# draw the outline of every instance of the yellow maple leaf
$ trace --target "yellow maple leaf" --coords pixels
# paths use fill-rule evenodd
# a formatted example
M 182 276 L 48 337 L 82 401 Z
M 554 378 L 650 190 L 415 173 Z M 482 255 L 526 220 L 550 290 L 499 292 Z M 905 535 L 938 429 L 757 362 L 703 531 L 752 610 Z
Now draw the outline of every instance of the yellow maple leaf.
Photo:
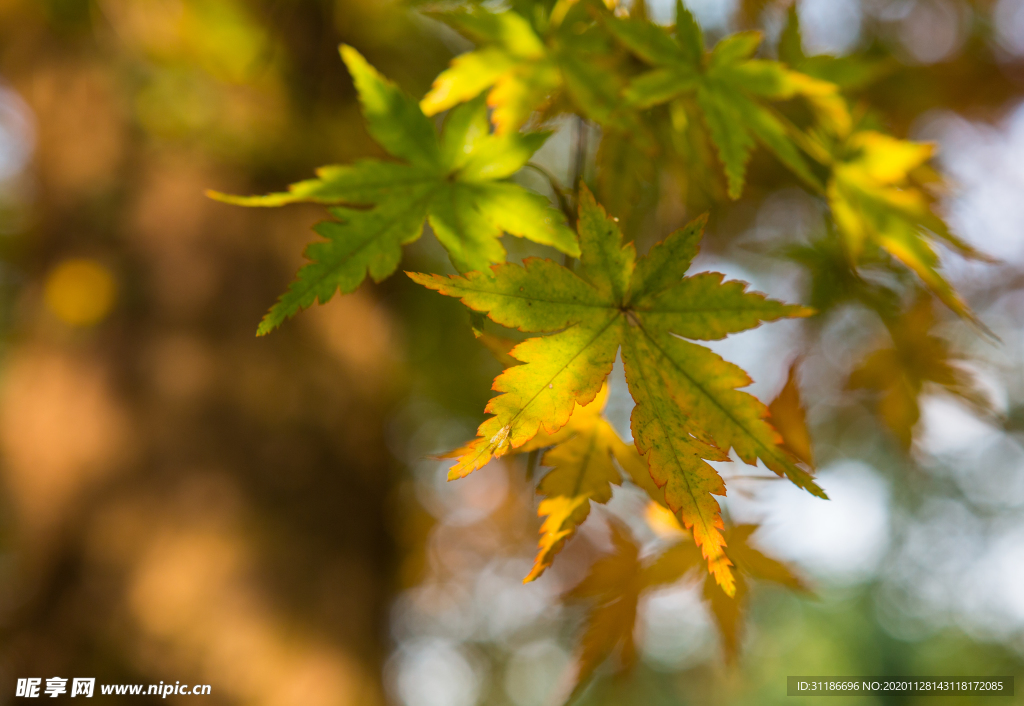
M 590 404 L 602 389 L 620 348 L 628 388 L 636 404 L 630 417 L 634 441 L 666 503 L 681 517 L 724 587 L 729 585 L 729 563 L 723 552 L 722 521 L 716 496 L 726 495 L 725 483 L 709 461 L 728 461 L 730 448 L 748 465 L 761 460 L 771 470 L 821 498 L 826 497 L 808 472 L 778 443 L 783 439 L 767 421 L 768 407 L 740 389 L 752 382 L 745 372 L 693 341 L 714 340 L 782 318 L 808 316 L 812 310 L 775 301 L 715 272 L 686 276 L 703 232 L 704 220 L 700 218 L 653 247 L 647 255 L 638 258 L 633 243 L 623 243 L 621 230 L 586 189 L 581 191 L 579 212 L 580 262 L 575 270 L 549 260 L 529 258 L 521 265 L 507 264 L 457 277 L 408 273 L 418 283 L 452 297 L 504 327 L 545 334 L 518 343 L 509 353 L 523 364 L 506 368 L 491 385 L 497 393 L 484 409 L 491 416 L 478 427 L 476 439 L 452 454 L 459 458 L 449 471 L 449 480 L 466 476 L 493 459 L 522 448 L 539 435 L 553 435 L 567 425 L 575 408 Z M 559 509 L 567 519 L 580 509 L 563 507 Z
M 608 398 L 608 387 L 606 383 L 592 403 L 583 406 L 577 405 L 568 423 L 556 433 L 539 435 L 518 450 L 523 452 L 550 446 L 540 463 L 553 469 L 538 483 L 537 492 L 545 497 L 538 506 L 538 515 L 546 518 L 542 524 L 539 551 L 533 568 L 523 582 L 536 580 L 551 563 L 557 553 L 589 514 L 591 502 L 606 503 L 612 496 L 612 485 L 621 484 L 621 474 L 612 460 L 616 458 L 622 459 L 636 451 L 625 444 L 602 414 Z
M 901 140 L 876 131 L 864 130 L 855 133 L 839 148 L 826 191 L 831 209 L 851 262 L 857 263 L 868 242 L 883 249 L 916 273 L 930 290 L 959 315 L 975 320 L 966 303 L 939 271 L 939 259 L 933 245 L 940 241 L 966 257 L 987 261 L 991 260 L 951 233 L 944 221 L 934 213 L 932 200 L 915 178 L 915 173 L 923 169 L 933 154 L 934 145 Z

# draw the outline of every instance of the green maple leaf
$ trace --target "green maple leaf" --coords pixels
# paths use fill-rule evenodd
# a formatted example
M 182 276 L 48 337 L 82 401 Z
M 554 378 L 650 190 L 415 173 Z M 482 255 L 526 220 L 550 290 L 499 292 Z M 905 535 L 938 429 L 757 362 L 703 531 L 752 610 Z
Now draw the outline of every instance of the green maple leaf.
M 566 93 L 583 114 L 603 124 L 629 129 L 635 126 L 620 104 L 619 93 L 623 86 L 614 68 L 615 58 L 609 53 L 606 39 L 595 31 L 597 27 L 587 10 L 597 3 L 585 0 L 577 3 L 559 3 L 549 15 L 539 15 L 536 21 L 543 29 L 539 30 L 525 17 L 513 10 L 493 12 L 481 7 L 436 14 L 438 18 L 479 44 L 479 48 L 456 57 L 448 68 L 439 75 L 420 105 L 426 114 L 433 115 L 486 92 L 498 133 L 513 132 L 528 122 L 535 111 L 553 108 Z
M 249 198 L 210 193 L 216 199 L 244 206 L 275 206 L 304 201 L 333 205 L 328 211 L 338 220 L 319 223 L 314 230 L 326 240 L 311 243 L 304 254 L 312 262 L 299 270 L 296 279 L 260 323 L 258 335 L 265 334 L 317 300 L 324 304 L 338 291 L 352 293 L 368 275 L 378 283 L 394 272 L 400 262 L 402 246 L 418 239 L 427 220 L 458 271 L 485 270 L 489 264 L 504 261 L 506 253 L 498 238 L 505 232 L 551 246 L 570 255 L 578 255 L 576 240 L 561 214 L 545 198 L 506 179 L 522 167 L 548 137 L 547 133 L 493 135 L 483 99 L 464 104 L 449 112 L 441 135 L 413 99 L 379 74 L 355 49 L 343 45 L 340 52 L 353 78 L 369 130 L 377 142 L 402 163 L 366 159 L 350 165 L 321 167 L 317 178 L 292 185 L 287 192 Z
M 719 561 L 724 543 L 719 507 L 712 494 L 725 495 L 724 481 L 706 461 L 727 461 L 730 447 L 749 465 L 761 459 L 768 468 L 817 495 L 825 496 L 812 479 L 779 444 L 782 439 L 766 420 L 767 408 L 752 396 L 737 389 L 752 382 L 744 372 L 706 348 L 684 339 L 715 340 L 784 317 L 807 316 L 812 310 L 771 300 L 715 272 L 684 276 L 698 248 L 704 221 L 697 221 L 675 233 L 638 260 L 632 243 L 624 245 L 619 227 L 584 188 L 579 213 L 581 256 L 578 273 L 549 260 L 529 258 L 522 265 L 495 265 L 490 272 L 448 277 L 409 273 L 414 280 L 445 295 L 460 298 L 465 305 L 504 326 L 548 335 L 521 342 L 510 353 L 523 364 L 508 368 L 496 378 L 492 388 L 502 394 L 491 399 L 485 411 L 493 415 L 479 426 L 478 437 L 460 450 L 448 478 L 460 477 L 544 434 L 554 434 L 568 422 L 575 405 L 588 405 L 598 394 L 621 347 L 628 387 L 636 404 L 630 419 L 636 447 L 647 461 L 652 478 L 693 535 L 723 585 L 729 585 L 729 566 Z
M 855 54 L 839 57 L 827 55 L 806 56 L 802 46 L 802 39 L 798 13 L 795 5 L 790 5 L 787 15 L 787 22 L 780 35 L 777 50 L 780 60 L 802 73 L 835 84 L 842 90 L 855 91 L 866 87 L 898 69 L 900 63 L 892 56 L 870 56 L 863 54 Z
M 824 187 L 806 161 L 795 139 L 795 129 L 772 110 L 766 102 L 803 96 L 832 130 L 841 133 L 849 129 L 849 116 L 836 86 L 789 69 L 779 62 L 751 58 L 761 43 L 759 32 L 742 32 L 724 38 L 709 52 L 705 52 L 701 29 L 688 10 L 677 1 L 677 21 L 674 38 L 661 27 L 645 20 L 617 18 L 607 14 L 606 23 L 611 33 L 653 69 L 632 80 L 624 95 L 628 104 L 636 108 L 646 108 L 679 100 L 695 101 L 725 170 L 730 198 L 738 198 L 744 185 L 746 166 L 757 142 L 761 143 L 800 178 L 820 193 Z

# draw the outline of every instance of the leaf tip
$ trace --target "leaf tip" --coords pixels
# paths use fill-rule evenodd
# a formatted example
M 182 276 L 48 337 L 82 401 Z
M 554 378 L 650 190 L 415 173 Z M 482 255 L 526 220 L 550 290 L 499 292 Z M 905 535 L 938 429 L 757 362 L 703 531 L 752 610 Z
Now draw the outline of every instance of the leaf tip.
M 246 206 L 261 205 L 256 200 L 262 197 L 243 196 L 228 194 L 211 189 L 208 189 L 203 192 L 206 197 L 219 202 L 233 205 Z
M 708 569 L 710 574 L 714 577 L 715 581 L 726 595 L 731 598 L 735 598 L 736 592 L 736 578 L 732 571 L 733 563 L 723 552 L 720 556 L 714 559 L 709 558 Z
M 344 43 L 339 44 L 339 53 L 342 59 L 347 65 L 351 61 L 357 62 L 361 60 L 365 61 L 364 57 L 352 46 Z
M 277 328 L 280 322 L 276 322 L 272 320 L 269 313 L 261 320 L 261 321 L 257 328 L 256 335 L 258 337 L 262 337 L 267 335 Z

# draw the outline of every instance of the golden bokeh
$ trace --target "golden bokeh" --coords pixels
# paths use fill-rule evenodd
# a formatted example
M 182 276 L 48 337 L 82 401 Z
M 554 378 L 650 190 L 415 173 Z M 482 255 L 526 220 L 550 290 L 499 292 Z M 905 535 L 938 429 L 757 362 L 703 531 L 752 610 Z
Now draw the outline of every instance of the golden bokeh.
M 63 322 L 71 326 L 86 327 L 96 325 L 109 314 L 115 302 L 117 288 L 115 278 L 108 268 L 93 259 L 75 258 L 62 261 L 50 273 L 46 279 L 44 296 L 46 305 L 50 312 Z

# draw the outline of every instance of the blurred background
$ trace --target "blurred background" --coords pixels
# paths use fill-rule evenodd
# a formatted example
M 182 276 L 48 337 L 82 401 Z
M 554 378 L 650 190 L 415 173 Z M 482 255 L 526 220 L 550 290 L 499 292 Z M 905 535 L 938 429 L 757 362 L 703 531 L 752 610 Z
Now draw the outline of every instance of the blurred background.
M 204 189 L 257 194 L 308 176 L 317 165 L 382 154 L 366 134 L 336 45 L 348 42 L 413 95 L 420 95 L 466 40 L 397 0 L 0 0 L 0 475 L 0 703 L 11 702 L 18 677 L 96 677 L 100 683 L 208 682 L 211 704 L 464 706 L 552 704 L 564 682 L 581 616 L 558 599 L 609 546 L 606 517 L 624 515 L 648 551 L 666 541 L 642 522 L 642 496 L 626 487 L 592 517 L 544 578 L 525 586 L 539 526 L 522 458 L 496 463 L 460 482 L 444 483 L 447 464 L 429 457 L 472 436 L 500 364 L 473 338 L 465 309 L 398 276 L 312 309 L 265 338 L 255 338 L 256 323 L 296 271 L 320 208 L 247 211 L 209 201 Z M 991 405 L 986 414 L 926 385 L 921 418 L 909 453 L 845 381 L 867 354 L 888 344 L 884 325 L 867 308 L 842 300 L 841 281 L 821 269 L 826 209 L 759 152 L 743 201 L 716 205 L 698 269 L 722 270 L 780 298 L 827 305 L 818 320 L 771 325 L 716 344 L 715 349 L 750 372 L 762 400 L 776 395 L 796 354 L 804 354 L 801 379 L 828 505 L 780 482 L 735 479 L 723 507 L 730 518 L 761 523 L 755 542 L 796 565 L 814 588 L 814 598 L 757 585 L 738 665 L 728 666 L 697 586 L 685 583 L 646 596 L 640 608 L 641 662 L 628 678 L 600 678 L 581 700 L 590 704 L 763 704 L 784 702 L 786 675 L 1017 675 L 1024 671 L 1024 0 L 799 0 L 805 53 L 864 56 L 887 67 L 867 90 L 889 132 L 939 144 L 936 166 L 951 182 L 940 207 L 960 236 L 1003 262 L 981 266 L 948 258 L 947 270 L 1000 343 L 937 310 L 935 330 L 950 340 Z M 769 56 L 783 26 L 788 3 L 769 0 L 688 0 L 711 36 L 753 25 L 766 29 Z M 637 240 L 643 248 L 697 215 L 667 178 Z M 564 180 L 570 168 L 571 123 L 565 124 L 536 158 Z M 448 271 L 443 251 L 427 237 L 406 250 L 404 269 Z M 608 414 L 628 438 L 629 396 L 617 367 Z M 651 0 L 651 17 L 671 24 L 675 3 Z M 927 698 L 853 697 L 857 703 L 925 703 Z M 506 243 L 513 258 L 528 251 L 517 241 Z

